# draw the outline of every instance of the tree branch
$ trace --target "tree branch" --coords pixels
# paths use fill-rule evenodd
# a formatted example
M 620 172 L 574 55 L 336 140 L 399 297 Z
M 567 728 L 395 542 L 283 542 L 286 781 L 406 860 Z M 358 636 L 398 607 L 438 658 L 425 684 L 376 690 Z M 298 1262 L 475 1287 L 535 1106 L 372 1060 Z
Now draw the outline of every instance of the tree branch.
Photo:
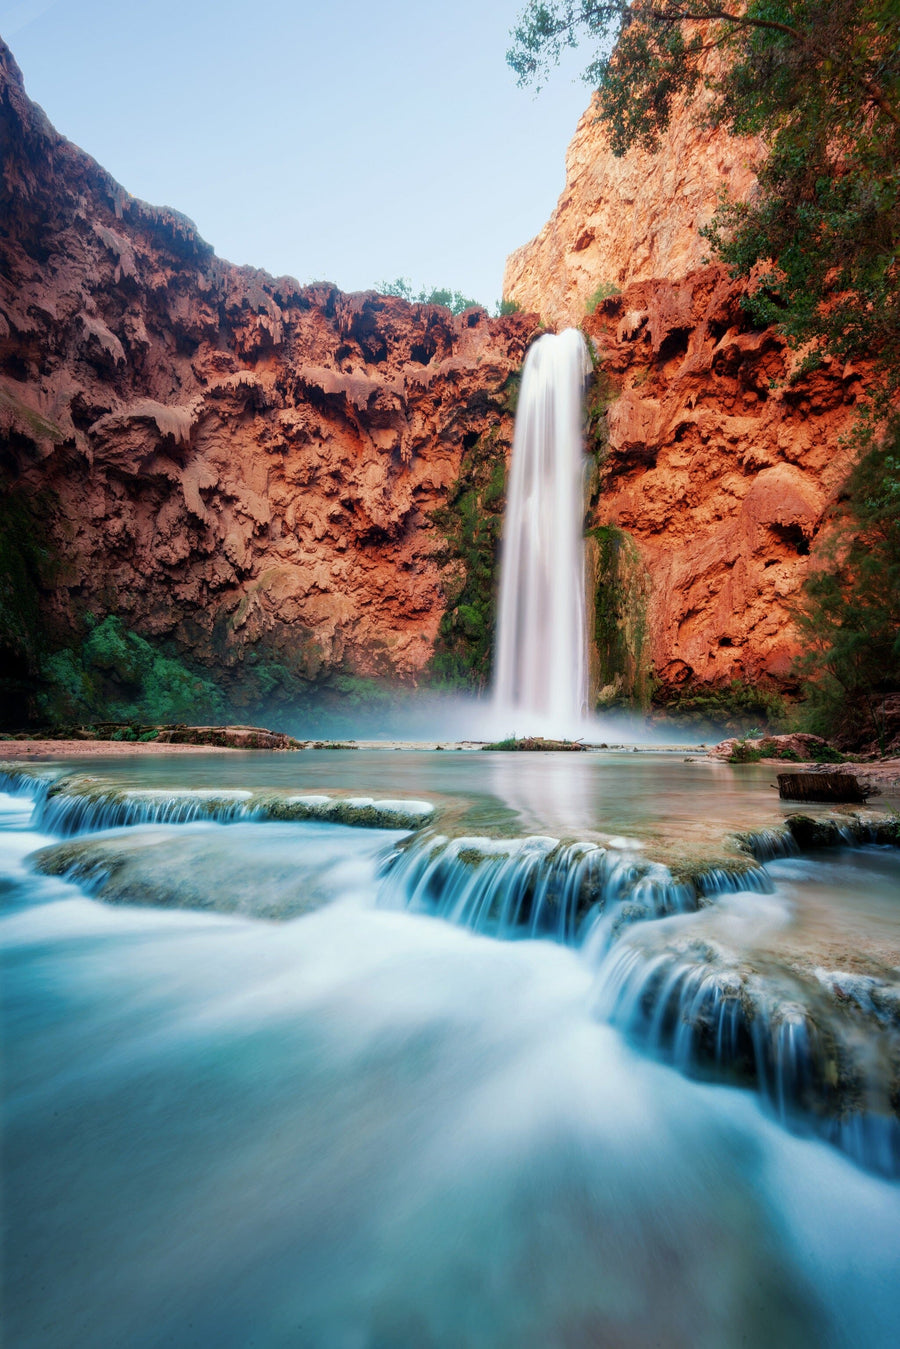
M 722 9 L 703 8 L 703 12 L 689 11 L 680 6 L 660 10 L 638 4 L 632 7 L 632 12 L 636 14 L 646 13 L 652 19 L 669 24 L 684 22 L 719 21 L 732 24 L 736 28 L 753 28 L 780 32 L 824 59 L 833 59 L 833 54 L 826 51 L 801 31 L 781 22 L 734 14 Z M 900 114 L 892 106 L 882 88 L 867 75 L 852 72 L 853 81 L 868 93 L 873 102 L 895 126 L 900 126 Z

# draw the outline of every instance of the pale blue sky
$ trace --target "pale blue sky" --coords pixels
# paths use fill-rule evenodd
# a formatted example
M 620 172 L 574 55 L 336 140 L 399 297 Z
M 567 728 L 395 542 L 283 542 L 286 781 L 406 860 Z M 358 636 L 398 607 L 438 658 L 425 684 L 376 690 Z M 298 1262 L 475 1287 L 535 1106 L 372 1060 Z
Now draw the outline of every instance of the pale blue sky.
M 505 255 L 541 228 L 563 187 L 565 150 L 590 93 L 578 79 L 575 56 L 540 95 L 518 89 L 504 56 L 524 0 L 456 0 L 451 4 L 342 0 L 317 5 L 304 0 L 13 0 L 0 0 L 0 30 L 23 71 L 27 90 L 61 132 L 89 152 L 134 195 L 187 213 L 221 256 L 306 280 L 326 278 L 351 291 L 404 275 L 418 285 L 454 287 L 489 305 L 499 298 Z

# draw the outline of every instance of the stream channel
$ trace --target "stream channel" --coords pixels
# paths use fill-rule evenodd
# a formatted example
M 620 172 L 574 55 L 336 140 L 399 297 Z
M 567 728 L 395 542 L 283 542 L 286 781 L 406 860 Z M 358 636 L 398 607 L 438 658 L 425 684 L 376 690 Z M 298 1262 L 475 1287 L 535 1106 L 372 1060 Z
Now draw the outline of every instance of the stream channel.
M 900 852 L 852 816 L 836 847 L 801 852 L 785 827 L 770 767 L 687 762 L 670 753 L 500 754 L 383 750 L 96 759 L 33 767 L 0 780 L 0 940 L 3 1032 L 4 1334 L 10 1349 L 289 1349 L 718 1349 L 896 1345 L 900 1313 L 900 1042 Z M 722 839 L 741 833 L 744 854 Z

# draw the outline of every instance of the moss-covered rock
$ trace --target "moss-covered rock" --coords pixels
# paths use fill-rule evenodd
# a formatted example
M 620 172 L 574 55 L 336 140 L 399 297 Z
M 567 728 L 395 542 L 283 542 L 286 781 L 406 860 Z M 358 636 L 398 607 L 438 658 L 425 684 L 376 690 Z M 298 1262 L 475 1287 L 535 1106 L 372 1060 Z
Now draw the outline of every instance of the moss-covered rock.
M 39 872 L 70 880 L 104 903 L 193 910 L 281 921 L 307 914 L 338 898 L 345 883 L 340 869 L 355 866 L 355 859 L 368 858 L 374 866 L 381 851 L 391 846 L 391 839 L 342 836 L 336 829 L 330 837 L 318 836 L 311 846 L 299 849 L 297 831 L 264 824 L 251 844 L 242 830 L 199 832 L 164 827 L 77 839 L 39 850 L 29 862 Z
M 625 706 L 648 709 L 653 687 L 647 621 L 647 610 L 650 594 L 649 574 L 635 543 L 625 531 L 610 524 L 589 530 L 586 542 L 588 579 L 593 602 L 588 608 L 591 643 L 591 683 L 596 691 L 595 703 L 598 708 Z
M 446 607 L 439 626 L 430 667 L 431 680 L 440 687 L 482 690 L 490 683 L 496 615 L 497 572 L 505 501 L 506 455 L 510 446 L 497 427 L 471 443 L 464 451 L 458 478 L 448 492 L 446 504 L 431 514 L 446 542 L 435 556 L 444 568 Z

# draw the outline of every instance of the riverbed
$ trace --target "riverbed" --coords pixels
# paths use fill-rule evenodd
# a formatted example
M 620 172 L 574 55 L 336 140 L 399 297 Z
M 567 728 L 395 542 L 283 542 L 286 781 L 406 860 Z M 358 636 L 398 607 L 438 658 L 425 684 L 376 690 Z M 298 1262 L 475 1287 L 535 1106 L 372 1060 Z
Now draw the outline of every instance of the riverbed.
M 730 831 L 772 830 L 784 816 L 768 765 L 684 764 L 676 754 L 542 755 L 350 750 L 276 756 L 235 753 L 61 763 L 51 771 L 89 773 L 121 790 L 294 793 L 317 799 L 421 801 L 436 807 L 418 828 L 355 827 L 322 819 L 162 818 L 77 836 L 76 843 L 166 859 L 169 906 L 99 897 L 111 878 L 95 869 L 78 882 L 36 870 L 34 854 L 64 845 L 40 827 L 32 792 L 0 796 L 0 948 L 3 966 L 6 1336 L 16 1347 L 305 1346 L 326 1349 L 503 1349 L 507 1346 L 891 1346 L 897 1341 L 900 1207 L 889 1082 L 897 1044 L 891 1009 L 900 937 L 900 868 L 895 850 L 859 841 L 810 856 L 791 851 L 762 863 L 762 877 L 690 897 L 641 857 L 686 833 L 697 847 Z M 564 865 L 590 879 L 577 927 L 546 928 L 535 917 L 554 895 L 521 880 Z M 178 906 L 178 892 L 270 901 L 271 917 Z M 834 1084 L 801 1078 L 818 1061 L 800 1031 L 817 1027 L 837 1065 Z M 435 878 L 446 874 L 481 905 L 448 910 Z M 517 892 L 535 921 L 515 924 L 502 903 Z M 766 1078 L 769 1045 L 779 1045 L 786 1076 Z M 276 912 L 288 891 L 301 910 Z

